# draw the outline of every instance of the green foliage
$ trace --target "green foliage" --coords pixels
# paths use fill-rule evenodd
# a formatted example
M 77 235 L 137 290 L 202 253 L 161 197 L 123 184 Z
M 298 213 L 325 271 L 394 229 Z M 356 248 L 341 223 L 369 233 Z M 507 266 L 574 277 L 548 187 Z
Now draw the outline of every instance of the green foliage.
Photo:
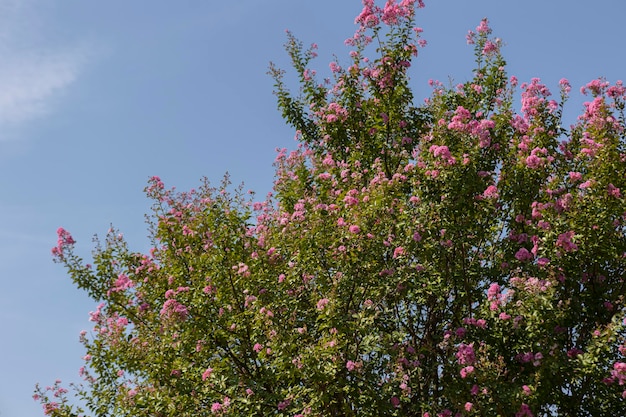
M 451 89 L 435 83 L 433 94 L 422 107 L 415 105 L 408 74 L 419 44 L 419 29 L 414 29 L 414 1 L 390 2 L 382 9 L 365 0 L 348 68 L 333 64 L 333 83 L 318 84 L 309 66 L 315 55 L 289 34 L 287 48 L 302 87 L 295 98 L 284 84 L 282 71 L 272 67 L 279 107 L 284 117 L 301 135 L 301 146 L 291 153 L 281 152 L 276 163 L 275 199 L 252 203 L 239 192 L 229 193 L 227 182 L 214 189 L 207 182 L 197 191 L 175 194 L 154 177 L 146 191 L 155 203 L 150 222 L 153 248 L 148 254 L 132 253 L 114 230 L 94 252 L 92 267 L 72 253 L 73 239 L 61 229 L 55 253 L 77 285 L 102 304 L 92 316 L 94 330 L 81 338 L 87 352 L 84 385 L 76 388 L 92 415 L 141 416 L 444 416 L 623 415 L 626 410 L 625 307 L 626 205 L 626 162 L 624 110 L 625 87 L 596 79 L 585 87 L 594 97 L 571 130 L 562 129 L 561 114 L 570 84 L 561 80 L 561 102 L 552 101 L 548 89 L 536 79 L 522 86 L 521 113 L 512 106 L 518 80 L 507 76 L 498 43 L 484 19 L 469 39 L 476 49 L 477 67 L 470 81 Z M 68 416 L 73 409 L 62 391 L 56 404 L 44 389 L 37 392 L 49 415 Z M 364 59 L 376 42 L 376 59 Z

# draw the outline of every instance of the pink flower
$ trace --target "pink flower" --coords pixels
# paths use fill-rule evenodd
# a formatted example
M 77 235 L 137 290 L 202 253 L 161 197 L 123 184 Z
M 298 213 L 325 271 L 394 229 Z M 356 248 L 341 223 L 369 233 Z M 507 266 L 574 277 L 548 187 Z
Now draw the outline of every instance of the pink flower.
M 488 55 L 496 53 L 499 51 L 498 43 L 496 42 L 492 42 L 488 40 L 489 41 L 486 41 L 482 51 L 483 55 Z
M 619 384 L 620 385 L 624 385 L 626 382 L 626 363 L 622 362 L 616 362 L 613 367 L 614 368 L 611 372 L 612 377 L 617 379 Z
M 608 190 L 609 195 L 610 195 L 615 198 L 621 198 L 621 193 L 620 189 L 616 187 L 611 183 L 610 183 L 607 188 Z
M 533 413 L 531 412 L 530 408 L 527 404 L 523 403 L 520 408 L 520 409 L 515 415 L 515 417 L 533 417 Z
M 352 225 L 349 227 L 349 231 L 354 234 L 358 234 L 360 231 L 360 227 L 357 225 Z
M 582 179 L 582 175 L 580 172 L 576 172 L 572 171 L 573 172 L 569 172 L 569 180 L 572 182 L 580 181 Z
M 489 34 L 491 33 L 491 29 L 489 26 L 489 24 L 488 19 L 484 18 L 481 21 L 481 22 L 477 28 L 476 26 L 476 30 L 478 33 L 485 34 Z
M 486 199 L 491 199 L 489 198 L 497 199 L 499 196 L 498 191 L 496 186 L 492 185 L 491 185 L 487 187 L 483 193 L 483 197 Z
M 581 189 L 585 189 L 589 188 L 594 185 L 595 181 L 593 180 L 587 180 L 579 185 L 580 190 Z
M 113 292 L 118 292 L 123 291 L 134 286 L 134 283 L 129 279 L 127 275 L 123 274 L 120 274 L 115 282 L 114 287 L 110 290 Z
M 399 398 L 394 396 L 394 397 L 390 398 L 392 399 L 390 400 L 393 407 L 398 408 L 400 405 L 400 400 Z
M 259 343 L 257 343 L 253 346 L 253 350 L 257 353 L 258 353 L 263 349 L 263 345 Z
M 571 240 L 574 236 L 574 231 L 570 231 L 561 234 L 557 237 L 556 246 L 561 248 L 567 252 L 571 252 L 576 251 L 579 247 Z
M 329 299 L 325 298 L 321 298 L 323 299 L 318 300 L 317 305 L 317 310 L 321 311 L 325 309 L 329 302 Z
M 551 261 L 547 258 L 542 257 L 537 259 L 537 264 L 542 267 L 548 265 L 550 262 Z
M 541 167 L 544 163 L 543 159 L 534 154 L 532 154 L 526 158 L 525 162 L 527 166 L 528 167 L 532 169 L 536 169 Z
M 328 180 L 332 178 L 331 174 L 326 172 L 318 175 L 318 178 L 322 180 Z
M 68 247 L 74 245 L 75 241 L 71 235 L 71 234 L 61 227 L 57 229 L 58 240 L 57 238 L 57 247 L 52 248 L 52 252 L 53 256 L 57 257 L 62 260 L 64 257 L 64 252 Z
M 292 402 L 289 399 L 279 402 L 277 406 L 278 410 L 283 410 L 287 408 L 290 404 Z
M 526 248 L 520 248 L 515 255 L 515 258 L 522 262 L 530 260 L 534 257 L 533 256 Z
M 393 258 L 396 258 L 405 254 L 405 249 L 402 247 L 397 247 L 394 249 Z
M 210 377 L 213 371 L 212 368 L 208 367 L 202 374 L 202 381 L 204 381 Z
M 55 402 L 50 402 L 43 405 L 45 415 L 49 415 L 53 413 L 55 411 L 59 409 L 59 404 Z
M 469 412 L 470 411 L 472 410 L 473 406 L 474 405 L 470 402 L 466 402 L 464 406 L 464 409 Z
M 379 20 L 373 10 L 374 6 L 374 1 L 364 1 L 364 7 L 362 11 L 356 19 L 355 18 L 355 23 L 359 23 L 363 27 L 367 27 L 371 28 L 376 26 L 379 24 Z
M 472 366 L 467 366 L 463 368 L 462 368 L 460 372 L 460 375 L 463 379 L 470 375 L 470 374 L 474 372 L 474 367 Z
M 458 363 L 462 365 L 470 365 L 474 363 L 475 359 L 475 354 L 472 343 L 468 345 L 462 343 L 458 346 L 456 355 Z
M 187 307 L 180 303 L 174 299 L 169 299 L 164 303 L 160 313 L 161 316 L 166 318 L 173 319 L 184 320 L 188 316 L 188 312 Z
M 453 165 L 456 163 L 456 159 L 452 156 L 448 147 L 444 145 L 433 145 L 428 149 L 433 155 L 435 157 L 439 157 L 444 160 L 447 165 Z M 457 116 L 453 116 L 453 122 Z
M 498 296 L 500 292 L 500 286 L 496 283 L 492 283 L 489 288 L 487 293 L 488 299 L 488 300 L 492 300 L 497 299 Z

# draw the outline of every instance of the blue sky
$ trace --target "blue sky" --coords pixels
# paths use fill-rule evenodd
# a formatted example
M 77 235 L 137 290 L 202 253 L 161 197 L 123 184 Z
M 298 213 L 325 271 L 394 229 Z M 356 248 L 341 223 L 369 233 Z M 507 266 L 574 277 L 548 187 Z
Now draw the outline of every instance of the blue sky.
M 262 198 L 271 188 L 276 147 L 294 147 L 293 131 L 282 122 L 272 94 L 272 79 L 266 75 L 269 60 L 288 70 L 289 64 L 282 47 L 287 27 L 306 43 L 319 44 L 318 73 L 326 72 L 333 53 L 345 62 L 348 50 L 342 41 L 352 35 L 354 17 L 362 10 L 360 0 L 212 0 L 88 2 L 77 0 L 39 2 L 35 0 L 0 0 L 0 257 L 0 375 L 0 416 L 5 417 L 32 417 L 42 415 L 40 406 L 31 400 L 34 383 L 51 384 L 54 380 L 77 381 L 83 353 L 77 337 L 81 329 L 89 329 L 88 314 L 96 305 L 74 287 L 61 266 L 52 262 L 49 249 L 56 244 L 56 229 L 62 225 L 76 237 L 79 253 L 89 256 L 93 234 L 104 235 L 111 224 L 122 230 L 134 250 L 145 251 L 148 246 L 144 217 L 150 206 L 142 191 L 149 177 L 158 174 L 167 185 L 183 190 L 197 186 L 204 175 L 217 184 L 227 170 L 236 184 L 242 181 Z M 429 95 L 428 79 L 463 81 L 470 77 L 474 52 L 464 43 L 467 30 L 475 28 L 482 17 L 488 17 L 496 35 L 504 40 L 509 73 L 524 82 L 538 76 L 556 92 L 559 78 L 567 77 L 575 89 L 566 114 L 572 123 L 583 102 L 577 91 L 580 86 L 601 75 L 613 82 L 626 77 L 626 60 L 622 39 L 626 2 L 619 0 L 572 1 L 426 0 L 426 8 L 419 11 L 418 20 L 428 44 L 414 65 L 412 78 L 418 97 Z

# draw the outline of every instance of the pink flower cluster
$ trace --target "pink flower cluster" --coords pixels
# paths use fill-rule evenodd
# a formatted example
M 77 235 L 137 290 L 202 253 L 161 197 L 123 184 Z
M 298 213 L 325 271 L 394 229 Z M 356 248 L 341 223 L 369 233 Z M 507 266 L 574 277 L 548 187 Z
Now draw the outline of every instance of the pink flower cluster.
M 613 367 L 613 369 L 611 372 L 611 376 L 615 379 L 616 379 L 619 385 L 623 385 L 626 384 L 626 363 L 622 362 L 616 362 Z
M 472 344 L 467 344 L 461 343 L 457 348 L 456 357 L 459 364 L 464 365 L 471 365 L 476 361 L 475 352 Z
M 356 17 L 355 22 L 359 24 L 364 28 L 373 28 L 379 25 L 380 21 L 388 25 L 397 25 L 401 19 L 411 17 L 414 12 L 414 7 L 416 0 L 401 0 L 398 4 L 396 0 L 388 0 L 383 8 L 376 6 L 374 0 L 363 0 L 364 7 L 360 14 Z M 417 0 L 418 7 L 424 7 L 423 0 Z
M 451 154 L 448 146 L 442 145 L 432 145 L 429 149 L 433 156 L 441 158 L 444 162 L 444 163 L 448 165 L 452 165 L 456 164 L 456 159 Z
M 574 231 L 570 229 L 570 231 L 560 234 L 557 238 L 556 242 L 556 246 L 562 249 L 566 252 L 573 252 L 578 250 L 577 244 L 573 242 L 574 235 Z
M 67 248 L 75 243 L 75 241 L 69 232 L 68 232 L 63 228 L 61 227 L 57 229 L 57 234 L 58 238 L 57 241 L 57 246 L 53 247 L 51 251 L 54 257 L 62 260 L 64 257 L 64 252 Z
M 161 316 L 168 319 L 179 320 L 185 320 L 188 315 L 188 310 L 186 306 L 174 299 L 169 299 L 165 301 L 160 312 Z
M 448 129 L 468 133 L 479 139 L 479 146 L 482 148 L 488 147 L 491 143 L 491 135 L 490 130 L 494 128 L 495 124 L 492 120 L 484 119 L 476 120 L 469 111 L 462 106 L 458 106 L 451 120 L 447 125 Z
M 521 109 L 527 121 L 539 115 L 544 107 L 548 106 L 552 109 L 556 109 L 556 102 L 552 101 L 548 102 L 547 98 L 552 95 L 547 87 L 543 84 L 539 78 L 532 78 L 530 84 L 524 83 L 520 86 L 524 90 L 522 93 L 522 105 Z

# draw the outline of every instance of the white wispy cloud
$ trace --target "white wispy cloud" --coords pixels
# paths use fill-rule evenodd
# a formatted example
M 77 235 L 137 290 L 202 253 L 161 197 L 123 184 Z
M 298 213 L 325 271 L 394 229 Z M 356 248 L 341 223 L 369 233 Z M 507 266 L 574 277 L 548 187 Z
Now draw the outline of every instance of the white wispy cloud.
M 50 112 L 58 95 L 64 91 L 76 80 L 87 57 L 84 48 L 71 45 L 56 45 L 47 38 L 44 12 L 30 0 L 0 0 L 0 141 L 3 128 L 14 127 Z

